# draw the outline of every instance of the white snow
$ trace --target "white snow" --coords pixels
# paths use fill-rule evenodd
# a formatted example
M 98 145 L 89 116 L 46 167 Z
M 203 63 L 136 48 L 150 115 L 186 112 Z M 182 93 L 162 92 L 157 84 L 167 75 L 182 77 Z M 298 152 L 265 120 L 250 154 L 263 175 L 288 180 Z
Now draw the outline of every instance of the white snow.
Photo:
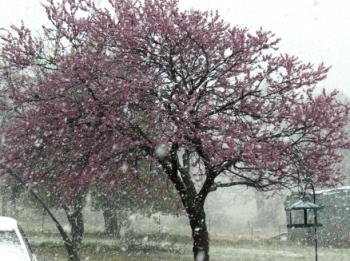
M 128 169 L 129 168 L 127 163 L 125 162 L 124 162 L 121 167 L 120 170 L 121 168 L 122 173 L 126 173 Z
M 204 251 L 200 251 L 197 256 L 196 259 L 196 261 L 203 261 L 205 257 L 205 252 Z
M 167 144 L 161 144 L 157 146 L 155 150 L 155 153 L 157 157 L 161 159 L 165 158 L 168 154 L 168 149 L 166 145 Z
M 350 186 L 343 186 L 341 187 L 330 189 L 319 190 L 315 191 L 315 194 L 319 194 L 328 195 L 335 194 L 341 192 L 349 191 L 350 193 Z

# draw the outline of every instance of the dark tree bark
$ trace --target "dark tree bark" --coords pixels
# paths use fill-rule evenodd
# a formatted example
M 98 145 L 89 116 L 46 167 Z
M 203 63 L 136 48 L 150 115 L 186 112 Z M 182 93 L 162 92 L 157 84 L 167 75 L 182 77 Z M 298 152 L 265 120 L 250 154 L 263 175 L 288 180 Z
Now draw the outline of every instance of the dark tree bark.
M 10 216 L 13 216 L 11 217 L 16 218 L 18 216 L 17 201 L 17 197 L 18 193 L 17 190 L 16 185 L 12 185 L 14 186 L 11 186 L 11 192 L 9 200 L 10 204 Z
M 103 210 L 103 214 L 105 226 L 105 233 L 116 238 L 120 238 L 120 226 L 118 220 L 118 216 L 116 210 L 109 208 L 107 208 Z
M 72 242 L 69 238 L 67 234 L 65 240 L 64 238 L 64 243 L 66 250 L 68 254 L 68 261 L 80 261 L 79 252 L 78 254 L 78 249 L 76 249 L 72 243 Z M 62 236 L 62 233 L 61 234 Z
M 6 195 L 5 190 L 6 192 L 6 190 L 4 186 L 2 186 L 1 189 L 1 195 L 2 209 L 2 213 L 1 211 L 2 216 L 7 216 L 8 212 L 8 207 Z
M 83 215 L 81 211 L 77 211 L 72 214 L 73 215 L 68 215 L 67 217 L 69 221 L 71 228 L 71 233 L 73 244 L 78 250 L 81 244 L 84 232 L 84 228 Z
M 209 261 L 209 236 L 206 224 L 206 216 L 204 208 L 204 204 L 207 196 L 211 190 L 215 177 L 215 173 L 210 171 L 209 166 L 205 166 L 208 172 L 202 188 L 197 193 L 194 182 L 191 177 L 190 170 L 190 154 L 186 151 L 182 157 L 182 166 L 180 165 L 178 155 L 177 146 L 174 145 L 167 162 L 163 159 L 158 159 L 170 179 L 173 183 L 181 198 L 184 207 L 188 216 L 190 225 L 192 232 L 193 247 L 194 261 Z
M 199 204 L 196 206 L 194 206 L 194 209 L 188 211 L 188 215 L 191 228 L 192 231 L 193 247 L 194 260 L 209 261 L 209 236 L 206 223 L 206 217 L 203 205 Z
M 82 210 L 83 210 L 83 204 L 84 196 L 82 195 L 77 195 L 76 199 L 73 206 L 69 207 L 67 205 L 63 204 L 62 206 L 66 213 L 67 219 L 69 223 L 71 230 L 72 247 L 74 248 L 76 252 L 79 252 L 80 245 L 81 245 L 84 233 L 84 222 Z

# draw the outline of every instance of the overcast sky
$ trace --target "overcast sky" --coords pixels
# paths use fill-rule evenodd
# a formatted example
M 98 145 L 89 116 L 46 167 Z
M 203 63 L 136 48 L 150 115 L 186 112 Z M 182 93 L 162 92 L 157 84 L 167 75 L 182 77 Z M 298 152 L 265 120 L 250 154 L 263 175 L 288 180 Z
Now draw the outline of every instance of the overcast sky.
M 336 88 L 350 97 L 350 0 L 344 0 L 224 0 L 179 0 L 182 8 L 197 8 L 202 10 L 211 9 L 218 9 L 223 18 L 235 25 L 245 26 L 252 30 L 262 27 L 263 29 L 272 31 L 283 40 L 280 45 L 281 51 L 298 56 L 303 60 L 315 63 L 323 62 L 332 67 L 327 80 L 322 83 L 320 87 L 325 87 L 330 90 Z M 40 4 L 41 0 L 0 0 L 0 27 L 7 27 L 11 24 L 17 24 L 22 20 L 28 25 L 34 28 L 39 28 L 41 24 L 45 22 L 45 14 Z M 99 2 L 104 0 L 95 0 Z

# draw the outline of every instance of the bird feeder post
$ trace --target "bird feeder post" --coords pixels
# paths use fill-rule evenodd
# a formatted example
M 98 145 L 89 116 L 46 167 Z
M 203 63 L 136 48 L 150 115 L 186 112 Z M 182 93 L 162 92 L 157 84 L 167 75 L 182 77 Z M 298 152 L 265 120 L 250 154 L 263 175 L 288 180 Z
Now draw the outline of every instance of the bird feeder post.
M 302 199 L 295 203 L 285 209 L 289 218 L 287 226 L 289 228 L 307 228 L 314 227 L 315 256 L 315 260 L 318 261 L 318 257 L 317 250 L 318 252 L 317 232 L 317 228 L 323 225 L 319 224 L 317 218 L 317 210 L 324 208 L 316 203 L 316 199 L 315 190 L 313 185 L 311 182 L 306 184 Z M 312 189 L 313 202 L 307 201 L 305 197 L 308 186 Z M 298 219 L 293 219 L 293 213 L 296 213 L 296 211 L 303 211 L 303 218 L 301 223 Z M 314 214 L 314 218 L 313 221 L 309 219 L 310 212 Z

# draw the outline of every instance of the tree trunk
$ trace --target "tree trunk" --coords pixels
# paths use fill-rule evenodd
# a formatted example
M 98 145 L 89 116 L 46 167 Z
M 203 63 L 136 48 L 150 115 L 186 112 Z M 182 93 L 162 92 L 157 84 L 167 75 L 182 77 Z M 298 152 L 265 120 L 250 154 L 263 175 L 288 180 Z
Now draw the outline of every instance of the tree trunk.
M 84 226 L 82 210 L 83 209 L 79 208 L 71 213 L 67 206 L 63 204 L 62 207 L 65 210 L 67 219 L 70 225 L 71 229 L 71 237 L 68 236 L 61 226 L 58 227 L 62 237 L 63 238 L 65 247 L 68 254 L 68 260 L 71 261 L 80 261 L 79 252 L 80 244 L 81 244 L 84 231 Z
M 263 228 L 269 226 L 270 226 L 274 227 L 278 225 L 278 216 L 275 214 L 278 213 L 278 202 L 275 196 L 273 198 L 272 196 L 260 191 L 256 190 L 255 189 L 255 194 L 257 213 L 256 225 L 259 227 Z M 268 201 L 266 196 L 269 196 Z
M 7 199 L 6 190 L 4 186 L 1 187 L 1 191 L 2 207 L 2 216 L 7 216 L 8 214 L 8 206 Z
M 209 236 L 206 224 L 206 217 L 203 204 L 199 206 L 195 206 L 193 210 L 188 210 L 188 215 L 192 232 L 194 261 L 209 261 Z
M 105 233 L 116 238 L 120 238 L 120 227 L 118 221 L 118 217 L 116 211 L 112 209 L 108 208 L 103 210 L 103 214 L 105 226 Z
M 192 180 L 191 171 L 191 154 L 189 151 L 185 150 L 182 156 L 182 167 L 180 166 L 179 149 L 178 145 L 175 142 L 171 148 L 169 163 L 161 158 L 157 158 L 159 162 L 162 166 L 178 192 L 184 207 L 187 213 L 192 233 L 194 261 L 209 261 L 209 236 L 206 224 L 206 217 L 204 208 L 204 204 L 207 196 L 210 192 L 216 176 L 216 172 L 213 172 L 208 163 L 204 163 L 206 170 L 206 177 L 201 189 L 197 192 L 194 181 Z M 202 152 L 201 155 L 205 157 L 208 162 L 210 160 Z M 198 150 L 201 151 L 201 145 L 199 142 L 198 146 Z
M 79 258 L 78 250 L 71 244 L 67 244 L 69 243 L 65 242 L 65 247 L 68 254 L 68 260 L 71 261 L 80 261 L 80 256 Z
M 71 229 L 71 235 L 73 247 L 78 251 L 80 247 L 82 240 L 84 232 L 84 226 L 83 215 L 81 209 L 75 211 L 71 214 L 67 214 L 67 216 Z
M 18 219 L 18 215 L 17 200 L 17 193 L 15 185 L 12 188 L 11 186 L 10 202 L 11 208 L 11 212 L 9 216 L 10 216 L 16 219 L 17 217 Z

